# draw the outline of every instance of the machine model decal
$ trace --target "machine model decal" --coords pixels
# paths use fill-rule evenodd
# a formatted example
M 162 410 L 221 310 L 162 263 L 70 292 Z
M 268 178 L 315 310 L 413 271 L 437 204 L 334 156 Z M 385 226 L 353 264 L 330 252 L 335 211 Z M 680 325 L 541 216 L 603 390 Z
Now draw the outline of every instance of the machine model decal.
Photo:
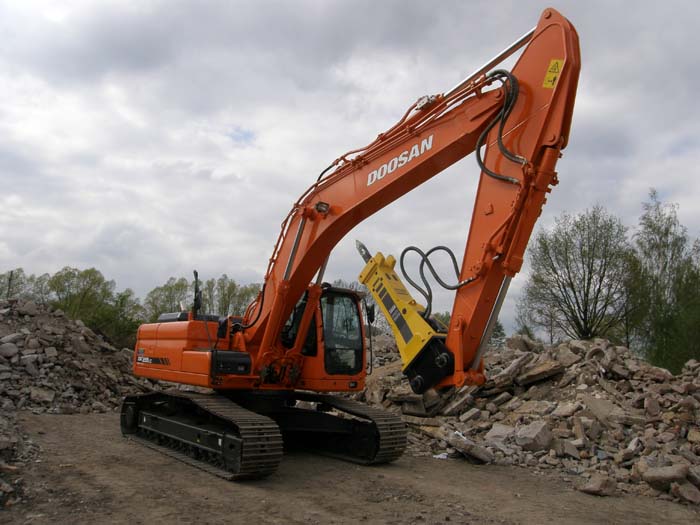
M 137 362 L 145 364 L 151 364 L 170 365 L 170 360 L 166 357 L 157 357 L 137 356 Z
M 402 167 L 431 149 L 433 144 L 433 135 L 430 136 L 411 146 L 411 148 L 404 151 L 399 155 L 395 157 L 375 170 L 371 171 L 368 175 L 367 186 L 371 185 L 375 182 L 384 178 L 387 174 L 391 174 L 398 168 Z

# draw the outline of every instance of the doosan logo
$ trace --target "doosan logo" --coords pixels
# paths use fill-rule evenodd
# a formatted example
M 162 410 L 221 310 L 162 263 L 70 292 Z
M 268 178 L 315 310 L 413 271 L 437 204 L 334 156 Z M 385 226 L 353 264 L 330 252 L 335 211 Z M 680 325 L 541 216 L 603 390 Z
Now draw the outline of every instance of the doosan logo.
M 367 185 L 368 187 L 377 181 L 383 179 L 386 175 L 391 173 L 410 162 L 415 158 L 420 156 L 432 148 L 433 138 L 433 134 L 416 144 L 415 144 L 408 150 L 403 151 L 402 153 L 368 174 Z

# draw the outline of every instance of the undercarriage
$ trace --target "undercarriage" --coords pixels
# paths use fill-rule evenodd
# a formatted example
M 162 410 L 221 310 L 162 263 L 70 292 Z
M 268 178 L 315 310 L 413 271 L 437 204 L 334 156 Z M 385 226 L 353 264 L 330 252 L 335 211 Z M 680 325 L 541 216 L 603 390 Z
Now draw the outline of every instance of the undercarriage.
M 122 405 L 121 426 L 124 435 L 177 459 L 228 480 L 263 478 L 273 473 L 281 461 L 284 449 L 303 449 L 366 465 L 391 462 L 400 457 L 406 447 L 406 430 L 404 422 L 397 416 L 352 400 L 329 395 L 303 392 L 221 392 L 214 394 L 199 394 L 177 391 L 151 393 L 126 397 Z

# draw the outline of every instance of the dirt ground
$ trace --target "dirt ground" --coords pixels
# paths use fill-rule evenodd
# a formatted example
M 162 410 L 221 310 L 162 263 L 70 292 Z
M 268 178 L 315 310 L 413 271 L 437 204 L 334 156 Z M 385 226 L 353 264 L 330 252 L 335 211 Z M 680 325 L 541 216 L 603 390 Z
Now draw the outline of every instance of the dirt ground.
M 685 505 L 639 497 L 598 498 L 577 492 L 559 478 L 539 476 L 520 468 L 472 465 L 463 461 L 405 457 L 390 466 L 362 467 L 333 459 L 301 453 L 286 454 L 277 473 L 265 480 L 250 482 L 226 482 L 120 437 L 117 414 L 62 416 L 24 414 L 22 418 L 23 426 L 42 447 L 41 459 L 25 470 L 24 479 L 29 492 L 26 501 L 0 514 L 0 522 L 41 524 L 58 523 L 82 524 L 105 523 L 151 524 L 156 523 L 210 524 L 231 523 L 287 524 L 292 523 L 330 524 L 335 523 L 534 523 L 700 523 L 700 514 Z

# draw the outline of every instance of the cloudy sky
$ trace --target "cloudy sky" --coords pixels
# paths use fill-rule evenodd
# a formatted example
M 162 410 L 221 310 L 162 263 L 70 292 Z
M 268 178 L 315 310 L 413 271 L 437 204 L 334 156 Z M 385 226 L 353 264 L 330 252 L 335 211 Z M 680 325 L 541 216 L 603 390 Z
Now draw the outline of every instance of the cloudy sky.
M 225 273 L 242 282 L 260 282 L 284 217 L 294 201 L 330 162 L 347 150 L 364 145 L 395 122 L 418 96 L 444 92 L 534 25 L 542 9 L 552 4 L 573 22 L 581 36 L 582 70 L 569 146 L 558 166 L 559 180 L 539 223 L 546 227 L 562 211 L 578 212 L 602 203 L 633 228 L 650 187 L 655 187 L 663 200 L 680 204 L 679 216 L 694 237 L 700 236 L 700 112 L 698 104 L 700 2 L 547 1 L 289 1 L 285 2 L 181 1 L 0 1 L 0 248 L 0 271 L 22 266 L 29 273 L 54 272 L 64 266 L 97 267 L 120 288 L 132 287 L 141 297 L 171 276 L 189 276 L 195 267 L 205 279 Z M 331 258 L 326 279 L 354 279 L 363 265 L 354 248 L 354 238 L 362 239 L 370 249 L 397 254 L 410 243 L 425 248 L 444 243 L 462 254 L 479 170 L 472 155 L 358 226 L 338 245 Z M 515 300 L 527 276 L 522 273 L 513 283 L 502 317 L 511 326 Z M 451 295 L 441 292 L 434 309 L 451 309 Z

